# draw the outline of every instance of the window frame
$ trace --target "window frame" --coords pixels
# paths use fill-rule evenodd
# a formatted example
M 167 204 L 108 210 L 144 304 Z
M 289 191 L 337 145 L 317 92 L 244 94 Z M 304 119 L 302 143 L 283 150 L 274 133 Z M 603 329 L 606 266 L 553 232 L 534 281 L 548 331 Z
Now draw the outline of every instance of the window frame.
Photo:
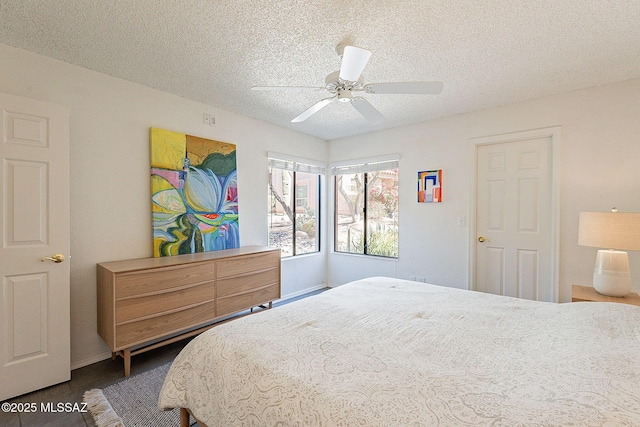
M 322 226 L 323 222 L 322 213 L 322 188 L 323 177 L 326 173 L 325 165 L 317 161 L 276 153 L 269 152 L 267 156 L 269 176 L 268 179 L 268 186 L 271 187 L 271 171 L 273 168 L 292 172 L 292 186 L 291 193 L 293 206 L 288 206 L 292 213 L 291 227 L 292 227 L 292 255 L 283 255 L 283 259 L 315 254 L 322 252 Z M 317 205 L 314 218 L 316 222 L 315 227 L 316 250 L 310 252 L 298 253 L 296 237 L 296 230 L 298 218 L 297 207 L 298 209 L 298 173 L 303 173 L 318 176 L 310 181 L 316 181 L 316 197 L 314 197 Z M 309 193 L 312 191 L 308 187 L 305 199 L 310 200 Z M 267 233 L 269 242 L 269 236 L 271 232 L 270 226 Z M 272 194 L 270 189 L 268 195 Z
M 369 247 L 367 240 L 368 232 L 368 222 L 370 219 L 367 213 L 369 173 L 394 169 L 398 170 L 397 175 L 399 181 L 399 155 L 395 154 L 394 155 L 384 156 L 359 160 L 354 160 L 330 163 L 330 168 L 332 179 L 333 193 L 332 191 L 333 203 L 333 252 L 337 254 L 341 254 L 372 257 L 390 260 L 399 260 L 399 227 L 398 232 L 397 256 L 390 256 L 368 253 Z M 338 206 L 337 200 L 338 196 L 337 180 L 340 175 L 356 174 L 357 173 L 363 173 L 363 181 L 362 209 L 363 217 L 363 252 L 350 252 L 338 250 Z M 398 206 L 396 210 L 396 222 L 399 218 L 399 193 L 398 195 Z

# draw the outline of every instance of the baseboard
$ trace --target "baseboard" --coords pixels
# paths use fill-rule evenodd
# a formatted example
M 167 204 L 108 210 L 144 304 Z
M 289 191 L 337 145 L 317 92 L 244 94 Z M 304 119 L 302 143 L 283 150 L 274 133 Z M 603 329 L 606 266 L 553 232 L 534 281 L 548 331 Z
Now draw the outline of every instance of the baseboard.
M 106 351 L 81 360 L 77 361 L 71 363 L 71 370 L 75 370 L 95 363 L 111 358 L 111 351 Z
M 304 290 L 299 291 L 282 296 L 278 301 L 284 301 L 304 295 L 308 293 L 323 289 L 327 287 L 327 285 L 323 283 L 319 285 L 304 289 Z

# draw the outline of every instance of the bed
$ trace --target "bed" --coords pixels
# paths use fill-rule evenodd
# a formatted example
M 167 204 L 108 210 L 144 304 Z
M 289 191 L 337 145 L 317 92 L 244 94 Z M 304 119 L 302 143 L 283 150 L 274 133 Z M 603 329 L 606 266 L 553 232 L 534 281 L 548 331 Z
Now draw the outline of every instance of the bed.
M 160 409 L 182 408 L 183 421 L 190 414 L 205 426 L 458 426 L 640 426 L 640 307 L 623 304 L 586 302 L 561 304 L 537 302 L 377 276 L 343 285 L 318 295 L 235 320 L 212 329 L 192 340 L 175 359 L 165 379 L 158 403 Z

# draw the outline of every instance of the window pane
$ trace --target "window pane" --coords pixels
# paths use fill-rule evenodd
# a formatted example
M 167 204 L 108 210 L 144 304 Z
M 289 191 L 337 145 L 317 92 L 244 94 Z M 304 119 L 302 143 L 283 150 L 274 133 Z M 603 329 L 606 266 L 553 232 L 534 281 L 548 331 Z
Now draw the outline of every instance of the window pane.
M 270 176 L 269 195 L 269 217 L 268 221 L 269 235 L 269 246 L 281 248 L 282 257 L 293 256 L 293 213 L 290 207 L 293 200 L 293 172 L 275 168 L 270 168 L 269 172 Z
M 296 226 L 296 255 L 319 251 L 319 230 L 317 226 L 318 222 L 319 200 L 319 175 L 299 172 L 296 173 L 296 193 L 295 204 Z
M 389 257 L 398 257 L 398 225 L 397 221 L 398 203 L 398 190 L 397 169 L 367 173 L 367 204 L 366 208 L 367 220 L 366 253 L 370 255 L 375 255 Z
M 364 254 L 364 219 L 363 212 L 364 186 L 364 173 L 336 175 L 335 180 L 335 250 L 339 252 L 343 252 Z

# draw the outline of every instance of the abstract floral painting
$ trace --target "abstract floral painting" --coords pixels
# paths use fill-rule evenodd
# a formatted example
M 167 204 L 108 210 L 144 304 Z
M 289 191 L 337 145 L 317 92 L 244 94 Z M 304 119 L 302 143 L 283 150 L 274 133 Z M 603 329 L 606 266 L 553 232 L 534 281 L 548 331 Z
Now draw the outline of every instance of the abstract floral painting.
M 239 247 L 238 200 L 236 158 L 236 146 L 233 144 L 211 140 L 157 128 L 150 128 L 151 181 L 153 236 L 153 249 L 154 257 L 168 256 L 234 248 Z
M 418 172 L 418 203 L 431 203 L 442 202 L 442 170 L 432 170 L 428 171 L 422 171 Z

